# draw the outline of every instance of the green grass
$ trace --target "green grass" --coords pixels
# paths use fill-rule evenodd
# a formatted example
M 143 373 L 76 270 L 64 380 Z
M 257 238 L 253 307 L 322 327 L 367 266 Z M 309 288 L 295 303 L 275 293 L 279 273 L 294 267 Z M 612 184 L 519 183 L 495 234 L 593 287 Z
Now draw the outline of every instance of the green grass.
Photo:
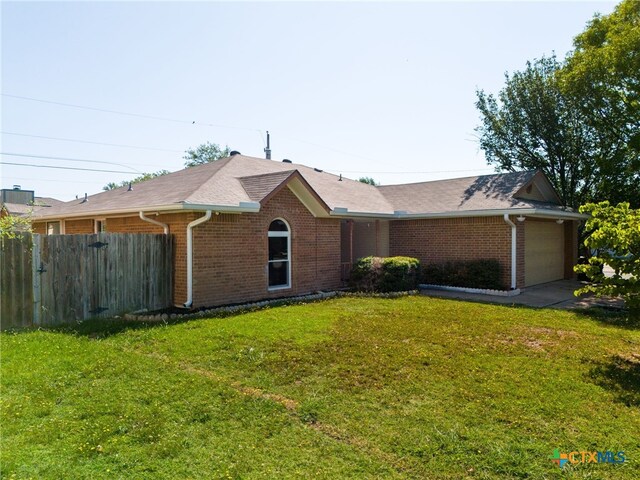
M 393 300 L 345 298 L 310 304 L 275 308 L 235 316 L 158 326 L 128 325 L 116 321 L 83 324 L 73 329 L 1 334 L 1 474 L 3 478 L 438 478 L 589 478 L 634 479 L 640 475 L 640 329 L 623 318 L 477 304 L 421 297 L 407 297 Z M 560 469 L 548 459 L 556 448 L 562 451 L 624 451 L 627 461 L 622 464 L 581 464 Z

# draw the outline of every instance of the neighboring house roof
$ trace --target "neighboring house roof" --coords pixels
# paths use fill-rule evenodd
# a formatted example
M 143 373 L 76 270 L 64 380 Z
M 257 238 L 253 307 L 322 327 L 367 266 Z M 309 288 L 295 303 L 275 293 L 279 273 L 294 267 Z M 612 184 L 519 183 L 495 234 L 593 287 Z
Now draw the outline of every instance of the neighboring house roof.
M 426 218 L 448 213 L 454 216 L 481 211 L 495 215 L 515 209 L 524 209 L 526 214 L 536 214 L 543 211 L 581 218 L 579 214 L 563 211 L 555 192 L 544 175 L 539 172 L 523 172 L 401 185 L 377 187 L 324 172 L 304 165 L 245 156 L 239 154 L 210 163 L 189 168 L 133 185 L 131 190 L 125 187 L 96 194 L 84 199 L 78 199 L 35 212 L 35 216 L 44 219 L 123 214 L 144 211 L 214 210 L 224 212 L 259 212 L 261 205 L 285 185 L 317 216 L 401 218 L 420 215 Z
M 56 205 L 64 204 L 65 202 L 49 197 L 35 197 L 33 204 L 23 204 L 6 202 L 1 206 L 8 214 L 18 216 L 24 216 L 38 211 L 42 209 L 49 208 Z

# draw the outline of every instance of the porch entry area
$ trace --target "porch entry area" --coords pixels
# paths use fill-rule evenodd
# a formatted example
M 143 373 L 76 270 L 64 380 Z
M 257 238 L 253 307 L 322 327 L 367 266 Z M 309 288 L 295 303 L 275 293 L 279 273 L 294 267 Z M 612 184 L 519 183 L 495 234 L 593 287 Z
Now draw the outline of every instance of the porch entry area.
M 341 220 L 341 281 L 347 281 L 354 262 L 360 258 L 371 256 L 389 256 L 389 221 L 376 219 Z

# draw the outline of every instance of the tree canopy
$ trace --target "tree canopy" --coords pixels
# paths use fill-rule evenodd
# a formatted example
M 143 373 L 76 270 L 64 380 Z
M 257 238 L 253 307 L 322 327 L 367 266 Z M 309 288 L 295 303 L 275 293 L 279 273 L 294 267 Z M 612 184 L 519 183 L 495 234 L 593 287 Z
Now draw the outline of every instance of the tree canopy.
M 606 201 L 597 204 L 589 203 L 580 208 L 580 213 L 588 213 L 592 216 L 587 220 L 586 227 L 588 235 L 585 240 L 584 245 L 596 253 L 589 260 L 588 264 L 578 265 L 573 269 L 577 272 L 586 274 L 592 282 L 576 292 L 578 294 L 592 292 L 599 296 L 622 296 L 627 306 L 640 315 L 640 209 L 630 209 L 628 203 L 624 202 L 614 206 Z M 606 264 L 613 269 L 613 275 L 609 276 L 604 273 L 603 268 Z
M 185 168 L 191 167 L 215 161 L 222 158 L 229 156 L 230 150 L 228 146 L 222 148 L 216 144 L 207 142 L 194 148 L 190 148 L 186 150 L 183 159 L 185 159 Z M 130 183 L 135 184 L 170 173 L 168 170 L 161 170 L 151 173 L 144 173 L 134 179 L 118 182 L 111 182 L 104 186 L 103 190 L 108 191 L 126 186 Z
M 369 177 L 363 176 L 358 179 L 359 182 L 375 186 L 379 185 L 379 183 L 375 181 L 375 179 L 371 177 Z
M 161 170 L 156 172 L 150 173 L 144 173 L 137 177 L 133 179 L 119 182 L 111 182 L 104 186 L 103 190 L 107 191 L 119 188 L 133 184 L 139 183 L 150 179 L 165 175 L 171 173 L 167 170 Z
M 481 114 L 481 125 L 476 129 L 488 163 L 503 171 L 540 169 L 549 177 L 565 205 L 576 208 L 589 201 L 610 200 L 615 203 L 626 200 L 637 206 L 640 201 L 640 3 L 625 0 L 608 16 L 596 16 L 574 40 L 574 50 L 561 62 L 554 55 L 528 62 L 523 71 L 505 75 L 505 85 L 496 96 L 478 89 L 476 106 Z
M 190 148 L 185 152 L 186 154 L 183 158 L 186 160 L 185 167 L 191 167 L 215 161 L 229 156 L 230 150 L 228 146 L 222 148 L 217 144 L 207 142 L 195 148 Z

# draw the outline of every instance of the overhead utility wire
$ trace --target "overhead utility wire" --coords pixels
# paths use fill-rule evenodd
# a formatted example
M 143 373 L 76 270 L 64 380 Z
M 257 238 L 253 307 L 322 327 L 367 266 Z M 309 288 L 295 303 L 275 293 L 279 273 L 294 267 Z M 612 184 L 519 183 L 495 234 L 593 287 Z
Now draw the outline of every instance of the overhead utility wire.
M 234 126 L 199 122 L 192 120 L 177 119 L 143 114 L 106 109 L 95 107 L 67 103 L 29 97 L 2 93 L 1 95 L 5 97 L 31 101 L 62 106 L 106 113 L 142 118 L 178 123 L 199 125 L 220 128 L 236 129 L 261 132 L 260 129 L 245 127 Z
M 65 141 L 70 142 L 117 147 L 158 151 L 180 153 L 184 152 L 179 150 L 166 149 L 151 147 L 138 146 L 122 144 L 117 144 L 100 142 L 76 139 L 72 139 L 56 137 L 28 134 L 12 132 L 0 131 L 0 134 L 18 136 L 51 140 Z
M 58 157 L 38 155 L 3 152 L 0 152 L 0 155 L 33 158 L 37 158 L 53 160 L 60 160 L 76 162 L 91 163 L 105 164 L 118 166 L 131 169 L 133 171 L 127 173 L 143 173 L 127 165 L 113 162 L 102 161 L 83 159 L 77 159 L 65 157 Z M 19 165 L 18 163 L 12 163 L 15 165 Z
M 342 173 L 360 173 L 383 174 L 428 174 L 447 173 L 468 172 L 485 171 L 494 170 L 490 168 L 479 168 L 477 169 L 468 169 L 452 170 L 430 171 L 368 171 L 357 171 L 341 170 Z
M 70 170 L 83 171 L 104 172 L 109 173 L 119 173 L 131 175 L 133 172 L 111 170 L 101 169 L 94 169 L 75 167 L 54 166 L 48 165 L 26 164 L 0 161 L 0 164 L 7 165 L 11 165 L 31 167 L 45 168 L 56 169 Z

